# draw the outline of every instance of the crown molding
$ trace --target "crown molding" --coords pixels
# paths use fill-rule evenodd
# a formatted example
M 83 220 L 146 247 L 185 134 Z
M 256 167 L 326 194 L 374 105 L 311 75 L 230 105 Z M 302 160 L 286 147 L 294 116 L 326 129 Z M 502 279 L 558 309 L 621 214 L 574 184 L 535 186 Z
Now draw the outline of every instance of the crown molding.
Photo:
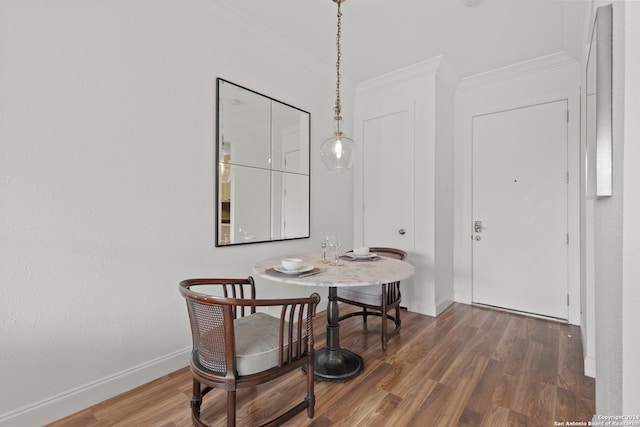
M 545 71 L 576 65 L 578 61 L 564 52 L 555 53 L 496 69 L 463 78 L 460 83 L 460 89 L 466 89 L 484 85 Z
M 446 61 L 443 55 L 438 56 L 395 70 L 362 82 L 356 85 L 356 93 L 363 93 L 383 87 L 400 83 L 428 75 L 436 75 L 441 76 L 446 83 L 455 87 L 459 79 L 456 74 Z

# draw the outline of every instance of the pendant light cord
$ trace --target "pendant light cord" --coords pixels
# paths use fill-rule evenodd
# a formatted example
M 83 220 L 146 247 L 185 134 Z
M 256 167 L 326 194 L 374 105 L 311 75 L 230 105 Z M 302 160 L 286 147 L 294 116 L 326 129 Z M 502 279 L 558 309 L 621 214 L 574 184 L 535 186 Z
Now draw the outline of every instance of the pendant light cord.
M 336 73 L 336 98 L 334 110 L 337 127 L 337 131 L 340 132 L 339 125 L 341 118 L 340 87 L 341 79 L 340 69 L 341 63 L 341 16 L 342 18 L 341 6 L 342 0 L 335 0 L 338 6 L 337 11 L 337 29 L 336 42 L 337 50 Z

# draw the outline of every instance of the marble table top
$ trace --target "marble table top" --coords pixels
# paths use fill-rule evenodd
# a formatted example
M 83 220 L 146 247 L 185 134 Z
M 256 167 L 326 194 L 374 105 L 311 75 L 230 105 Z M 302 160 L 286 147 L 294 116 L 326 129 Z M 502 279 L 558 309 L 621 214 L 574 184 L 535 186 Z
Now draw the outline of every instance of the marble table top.
M 338 266 L 322 261 L 320 253 L 311 253 L 307 254 L 300 254 L 288 255 L 262 260 L 253 267 L 253 271 L 261 277 L 270 280 L 286 283 L 299 285 L 329 287 L 343 287 L 377 285 L 398 281 L 411 277 L 414 273 L 414 266 L 408 262 L 380 256 L 372 260 L 350 260 L 343 257 L 339 260 Z M 314 267 L 313 271 L 298 275 L 286 274 L 273 270 L 273 266 L 280 266 L 283 258 L 302 258 L 304 266 Z

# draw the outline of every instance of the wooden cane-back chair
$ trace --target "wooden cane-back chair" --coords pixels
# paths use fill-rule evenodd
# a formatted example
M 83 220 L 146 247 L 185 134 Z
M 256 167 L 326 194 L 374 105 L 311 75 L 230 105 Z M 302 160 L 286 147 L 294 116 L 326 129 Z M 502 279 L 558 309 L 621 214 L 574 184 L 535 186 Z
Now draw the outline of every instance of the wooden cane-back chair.
M 180 282 L 179 290 L 186 300 L 191 326 L 193 345 L 190 365 L 193 378 L 193 397 L 191 403 L 193 425 L 207 426 L 201 419 L 201 408 L 204 396 L 214 388 L 227 389 L 227 404 L 226 408 L 227 426 L 235 426 L 236 414 L 236 390 L 269 381 L 302 367 L 306 369 L 306 395 L 300 403 L 263 425 L 279 425 L 306 408 L 308 418 L 313 418 L 315 401 L 314 390 L 314 339 L 312 318 L 320 298 L 316 292 L 307 298 L 275 299 L 256 299 L 254 281 L 252 277 L 245 279 L 191 279 Z M 256 311 L 257 307 L 275 307 L 279 312 L 279 318 Z
M 337 293 L 337 300 L 344 303 L 356 306 L 361 308 L 361 310 L 348 313 L 339 317 L 339 322 L 350 317 L 359 316 L 363 316 L 363 322 L 367 324 L 367 317 L 371 315 L 382 317 L 381 328 L 381 338 L 383 351 L 387 349 L 387 343 L 389 336 L 398 332 L 401 325 L 400 312 L 401 294 L 399 281 L 380 285 L 376 285 L 361 287 L 338 288 Z M 371 247 L 370 251 L 381 256 L 403 260 L 407 257 L 407 253 L 401 249 L 382 247 Z M 387 332 L 387 318 L 395 323 L 395 327 L 391 332 Z M 395 315 L 388 314 L 390 310 L 395 310 Z

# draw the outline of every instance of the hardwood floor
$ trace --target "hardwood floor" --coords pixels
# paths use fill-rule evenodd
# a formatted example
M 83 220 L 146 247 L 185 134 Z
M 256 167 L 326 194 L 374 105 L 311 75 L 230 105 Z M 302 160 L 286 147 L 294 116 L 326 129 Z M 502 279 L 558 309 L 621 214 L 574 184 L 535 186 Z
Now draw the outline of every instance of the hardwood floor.
M 360 318 L 350 318 L 341 323 L 341 344 L 362 355 L 365 362 L 365 372 L 348 383 L 315 382 L 316 403 L 315 418 L 308 420 L 304 411 L 288 422 L 288 426 L 553 426 L 555 421 L 590 421 L 595 411 L 595 381 L 583 375 L 583 358 L 579 327 L 456 303 L 437 318 L 403 311 L 401 332 L 390 339 L 386 354 L 381 351 L 379 318 L 371 318 L 364 328 Z M 52 427 L 98 426 L 190 426 L 191 376 L 185 368 L 51 424 Z M 285 378 L 250 389 L 237 391 L 237 425 L 246 426 L 257 425 L 296 403 L 304 393 L 303 372 L 294 372 Z M 225 393 L 214 389 L 204 401 L 203 416 L 216 426 L 225 425 Z M 317 348 L 324 346 L 326 317 L 321 312 L 314 321 Z

